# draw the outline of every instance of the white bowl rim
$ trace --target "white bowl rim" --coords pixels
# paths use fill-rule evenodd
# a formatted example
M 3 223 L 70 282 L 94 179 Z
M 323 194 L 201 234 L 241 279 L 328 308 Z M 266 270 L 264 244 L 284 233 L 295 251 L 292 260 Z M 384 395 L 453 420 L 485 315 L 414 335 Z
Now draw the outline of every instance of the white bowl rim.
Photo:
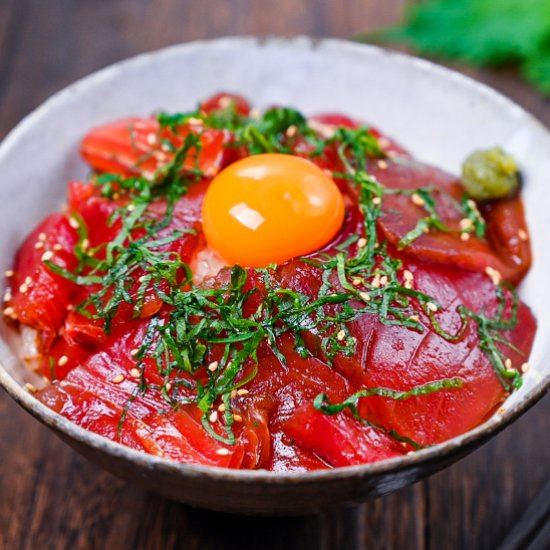
M 232 482 L 262 483 L 267 485 L 306 484 L 321 482 L 331 482 L 341 479 L 374 477 L 412 468 L 417 468 L 433 460 L 451 456 L 462 449 L 479 444 L 502 429 L 523 414 L 550 390 L 550 373 L 543 377 L 533 391 L 502 412 L 494 415 L 484 423 L 469 431 L 444 442 L 418 451 L 414 453 L 373 463 L 307 472 L 273 472 L 265 470 L 243 470 L 186 464 L 146 454 L 105 438 L 78 426 L 41 403 L 27 391 L 0 364 L 0 384 L 14 400 L 39 420 L 70 438 L 95 449 L 150 469 L 158 469 L 177 474 L 183 477 L 207 477 L 213 480 Z M 523 116 L 525 121 L 538 128 L 550 138 L 550 134 L 545 126 L 523 108 L 490 87 L 462 74 L 432 62 L 406 54 L 387 50 L 377 46 L 354 43 L 345 40 L 329 38 L 314 38 L 306 36 L 283 37 L 275 36 L 230 36 L 220 38 L 194 41 L 168 46 L 155 51 L 140 54 L 110 65 L 78 80 L 54 94 L 21 120 L 7 135 L 0 145 L 0 160 L 16 146 L 19 136 L 41 119 L 50 108 L 62 103 L 81 89 L 93 86 L 117 72 L 127 68 L 152 63 L 159 59 L 176 55 L 181 51 L 200 50 L 211 45 L 246 45 L 252 48 L 262 47 L 266 43 L 272 44 L 291 45 L 296 48 L 313 49 L 320 47 L 336 54 L 362 56 L 387 56 L 394 62 L 413 66 L 417 69 L 451 79 L 510 110 L 515 110 Z

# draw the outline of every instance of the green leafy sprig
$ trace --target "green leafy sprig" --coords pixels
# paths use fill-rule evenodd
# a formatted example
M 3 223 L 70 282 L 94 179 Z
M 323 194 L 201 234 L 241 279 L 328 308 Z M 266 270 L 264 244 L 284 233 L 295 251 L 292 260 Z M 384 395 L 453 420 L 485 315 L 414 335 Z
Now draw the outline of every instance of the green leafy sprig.
M 500 66 L 512 63 L 518 64 L 525 78 L 545 94 L 550 95 L 550 0 L 431 0 L 411 6 L 407 9 L 403 25 L 372 35 L 359 36 L 361 40 L 378 39 L 403 43 L 413 46 L 422 54 L 434 55 L 450 59 L 456 59 L 479 66 Z

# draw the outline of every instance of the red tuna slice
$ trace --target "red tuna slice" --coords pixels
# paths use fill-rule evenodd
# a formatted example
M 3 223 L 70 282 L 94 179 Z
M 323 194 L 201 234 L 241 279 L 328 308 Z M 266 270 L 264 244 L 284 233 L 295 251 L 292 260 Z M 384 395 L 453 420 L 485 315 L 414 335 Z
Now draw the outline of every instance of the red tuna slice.
M 278 472 L 302 472 L 326 469 L 331 466 L 319 457 L 309 448 L 301 444 L 295 439 L 285 432 L 282 427 L 278 427 L 277 430 L 271 433 L 272 446 L 275 450 L 271 459 L 267 464 L 266 468 L 271 471 Z
M 87 358 L 90 353 L 90 348 L 75 342 L 68 338 L 61 328 L 60 333 L 52 342 L 47 349 L 42 350 L 42 354 L 40 366 L 40 374 L 50 380 L 55 381 L 62 380 L 73 369 L 82 363 Z
M 164 413 L 152 412 L 141 420 L 151 431 L 152 437 L 157 445 L 162 449 L 163 456 L 184 463 L 231 467 L 238 466 L 242 460 L 243 450 L 241 446 L 224 446 L 210 437 L 201 425 L 193 420 L 185 411 L 171 412 Z M 229 454 L 219 454 L 220 449 L 227 449 Z
M 67 216 L 60 214 L 53 214 L 45 219 L 27 238 L 16 255 L 13 276 L 9 279 L 11 299 L 7 301 L 8 311 L 6 315 L 42 332 L 42 348 L 47 347 L 62 324 L 66 314 L 67 307 L 76 288 L 74 284 L 65 278 L 52 272 L 43 261 L 48 259 L 62 268 L 72 270 L 76 265 L 74 250 L 78 237 Z
M 181 236 L 152 250 L 160 252 L 173 252 L 182 262 L 189 263 L 202 243 L 199 232 L 200 228 L 199 220 L 203 197 L 207 181 L 190 186 L 188 193 L 175 204 L 171 222 L 150 239 L 155 240 L 171 237 L 176 230 L 182 232 Z M 70 188 L 70 205 L 80 216 L 85 224 L 91 249 L 97 247 L 114 239 L 121 229 L 120 222 L 110 223 L 110 219 L 115 210 L 124 204 L 120 201 L 112 201 L 97 195 L 97 188 L 92 184 L 73 183 Z M 69 340 L 90 347 L 100 344 L 105 338 L 102 320 L 87 317 L 73 310 L 67 317 L 64 329 Z M 145 291 L 143 303 L 137 313 L 133 303 L 122 302 L 111 324 L 111 330 L 115 330 L 117 326 L 137 317 L 144 318 L 150 317 L 160 310 L 162 303 L 151 283 Z M 165 215 L 167 206 L 165 200 L 158 200 L 151 204 L 148 211 L 152 223 L 157 220 L 161 221 Z M 101 290 L 101 285 L 80 286 L 74 303 L 80 304 L 91 294 Z M 139 278 L 146 273 L 141 268 L 133 272 L 134 282 L 129 289 L 130 296 L 137 297 L 140 286 Z M 139 239 L 144 231 L 140 229 L 133 232 L 133 239 Z M 160 282 L 160 290 L 166 290 L 168 286 L 166 282 Z M 109 291 L 104 298 L 104 304 L 111 295 Z M 92 307 L 89 312 L 95 313 Z M 101 257 L 100 249 L 97 257 Z
M 130 412 L 126 412 L 122 424 L 121 419 L 122 410 L 98 394 L 68 385 L 61 386 L 51 386 L 39 393 L 39 398 L 52 409 L 73 422 L 88 430 L 137 450 L 144 451 L 152 455 L 187 463 L 223 466 L 229 466 L 230 457 L 223 455 L 217 455 L 214 461 L 199 452 L 196 442 L 188 440 L 165 415 L 152 412 L 140 419 Z
M 249 393 L 243 396 L 236 396 L 234 406 L 251 425 L 257 417 L 268 418 L 269 430 L 271 437 L 271 445 L 269 440 L 262 442 L 267 451 L 271 446 L 271 451 L 263 455 L 259 466 L 280 471 L 299 470 L 304 468 L 304 463 L 311 465 L 312 469 L 327 467 L 313 455 L 308 449 L 292 448 L 287 437 L 282 434 L 284 424 L 297 408 L 306 403 L 311 403 L 319 393 L 326 393 L 334 400 L 343 400 L 350 390 L 346 380 L 320 360 L 314 357 L 301 357 L 294 349 L 294 339 L 289 333 L 278 339 L 278 348 L 287 360 L 284 365 L 264 343 L 258 349 L 258 373 L 245 387 Z M 249 365 L 242 375 L 246 376 L 253 365 Z M 265 438 L 270 434 L 266 433 Z
M 47 387 L 38 394 L 38 398 L 49 407 L 66 418 L 85 429 L 114 441 L 119 440 L 119 433 L 120 411 L 107 401 L 84 389 L 62 388 L 57 385 Z M 162 449 L 155 445 L 148 428 L 142 423 L 131 415 L 128 416 L 120 434 L 120 441 L 125 445 L 134 449 L 148 452 L 159 455 Z
M 526 228 L 520 198 L 505 201 L 498 208 L 489 206 L 483 209 L 487 220 L 486 238 L 481 239 L 472 234 L 467 241 L 462 240 L 458 232 L 446 233 L 433 228 L 410 243 L 403 249 L 407 254 L 420 260 L 449 265 L 483 273 L 488 266 L 497 270 L 503 278 L 515 283 L 519 282 L 530 266 L 530 255 L 528 243 L 524 242 L 518 247 L 518 230 Z M 386 163 L 382 169 L 377 162 L 370 162 L 369 171 L 381 184 L 390 189 L 412 190 L 424 187 L 437 188 L 437 211 L 444 223 L 454 231 L 458 231 L 462 214 L 452 203 L 461 199 L 463 192 L 462 186 L 456 178 L 436 168 L 408 159 L 402 158 Z M 425 208 L 414 203 L 409 195 L 385 195 L 383 205 L 383 215 L 379 220 L 379 227 L 390 243 L 397 246 L 402 238 L 415 227 L 420 219 L 427 216 Z
M 285 433 L 302 446 L 309 449 L 333 467 L 341 467 L 369 463 L 402 455 L 408 449 L 399 444 L 395 439 L 379 430 L 364 424 L 344 413 L 331 416 L 315 409 L 311 403 L 303 405 L 296 410 L 284 425 Z
M 81 425 L 85 422 L 85 409 L 79 409 L 80 401 L 72 399 L 70 408 L 59 407 L 56 400 L 66 400 L 66 394 L 78 396 L 83 390 L 89 398 L 86 403 L 93 397 L 97 398 L 96 408 L 100 407 L 101 403 L 107 403 L 108 419 L 107 426 L 112 428 L 115 416 L 118 424 L 122 415 L 130 419 L 129 429 L 133 430 L 133 423 L 138 422 L 149 430 L 147 440 L 142 441 L 148 453 L 179 458 L 187 462 L 232 467 L 239 467 L 251 444 L 255 443 L 248 435 L 241 437 L 241 432 L 237 432 L 237 444 L 233 446 L 221 443 L 206 432 L 200 421 L 202 413 L 192 404 L 174 411 L 164 398 L 159 389 L 164 379 L 158 372 L 152 361 L 146 364 L 143 377 L 148 386 L 147 391 L 143 393 L 138 390 L 142 378 L 133 377 L 137 364 L 132 351 L 138 348 L 145 335 L 146 323 L 142 322 L 126 333 L 112 335 L 108 342 L 80 365 L 72 370 L 59 384 L 47 388 L 38 394 L 38 398 L 68 418 Z M 94 424 L 86 427 L 105 436 L 118 442 L 118 433 L 112 429 L 107 430 L 100 424 Z M 178 373 L 179 380 L 182 375 Z
M 476 324 L 471 320 L 463 337 L 457 342 L 449 342 L 429 328 L 422 333 L 397 326 L 378 325 L 374 331 L 359 318 L 350 331 L 361 343 L 365 386 L 407 391 L 416 386 L 440 380 L 458 377 L 463 381 L 462 387 L 438 391 L 428 395 L 397 401 L 388 398 L 370 397 L 363 400 L 362 413 L 376 423 L 410 438 L 423 445 L 434 444 L 468 431 L 485 420 L 505 397 L 506 393 L 487 356 L 481 349 Z M 493 315 L 497 306 L 496 290 L 488 277 L 479 274 L 449 270 L 409 266 L 414 275 L 415 288 L 432 296 L 442 305 L 442 312 L 435 314 L 442 328 L 455 335 L 462 323 L 456 309 L 460 303 L 475 311 L 485 304 L 487 315 Z M 517 328 L 500 333 L 519 351 L 499 343 L 498 347 L 515 369 L 519 369 L 529 356 L 536 327 L 535 320 L 526 305 L 519 303 Z M 422 317 L 425 326 L 430 327 L 429 319 Z M 511 311 L 508 303 L 507 314 Z
M 69 207 L 71 211 L 77 212 L 84 222 L 88 233 L 89 247 L 93 248 L 112 241 L 117 236 L 121 229 L 121 224 L 119 220 L 111 221 L 113 214 L 127 203 L 128 199 L 112 200 L 98 195 L 99 188 L 92 183 L 72 182 L 69 185 Z M 205 192 L 209 182 L 204 180 L 190 186 L 188 192 L 179 199 L 174 206 L 170 223 L 156 234 L 154 238 L 163 238 L 169 236 L 175 231 L 187 231 L 192 230 L 196 233 L 200 228 L 202 205 Z M 154 200 L 148 207 L 147 213 L 152 223 L 162 221 L 166 213 L 167 204 L 165 199 Z M 186 234 L 181 238 L 185 240 L 179 244 L 182 246 L 173 245 L 168 248 L 173 251 L 186 246 L 188 240 L 194 244 L 195 240 L 190 240 L 190 235 Z M 182 250 L 182 259 L 192 256 L 194 250 Z M 139 238 L 144 231 L 134 231 L 134 238 Z
M 507 278 L 514 283 L 519 283 L 531 267 L 532 259 L 528 231 L 521 197 L 518 195 L 511 198 L 488 202 L 480 205 L 480 209 L 487 223 L 487 238 L 492 248 L 500 259 L 504 259 L 508 265 L 513 266 L 513 271 Z
M 334 359 L 334 368 L 356 387 L 378 387 L 406 391 L 416 386 L 458 376 L 464 380 L 464 386 L 402 401 L 371 397 L 363 400 L 369 418 L 389 429 L 393 429 L 423 444 L 438 442 L 473 428 L 484 420 L 505 397 L 505 391 L 488 358 L 479 348 L 479 339 L 475 323 L 471 320 L 468 329 L 458 342 L 449 342 L 434 332 L 427 316 L 420 314 L 426 330 L 422 333 L 399 326 L 384 326 L 375 315 L 363 315 L 348 325 L 350 335 L 356 337 L 357 345 L 353 358 L 338 353 Z M 441 305 L 442 311 L 436 315 L 443 328 L 453 335 L 459 332 L 462 323 L 456 308 L 460 303 L 475 312 L 484 307 L 487 315 L 494 315 L 498 302 L 494 285 L 488 276 L 472 272 L 441 268 L 434 265 L 421 267 L 411 264 L 405 266 L 414 273 L 414 288 L 427 294 Z M 499 347 L 515 368 L 519 368 L 529 355 L 535 331 L 535 321 L 525 304 L 519 304 L 517 328 L 503 332 L 503 336 L 519 349 L 520 353 L 501 345 Z M 321 269 L 294 260 L 279 269 L 282 285 L 313 297 L 317 295 L 321 278 Z M 318 334 L 305 332 L 303 336 L 309 349 L 317 355 L 323 357 Z
M 319 359 L 311 356 L 301 357 L 294 348 L 294 337 L 287 332 L 278 339 L 277 344 L 279 350 L 285 358 L 285 365 L 281 362 L 266 344 L 261 344 L 258 350 L 258 371 L 256 375 L 245 387 L 250 393 L 240 401 L 240 405 L 245 411 L 251 408 L 267 412 L 271 424 L 283 421 L 299 406 L 304 402 L 311 401 L 320 393 L 326 393 L 332 399 L 339 399 L 345 397 L 349 390 L 347 381 Z M 253 365 L 249 364 L 247 369 L 243 370 L 242 376 L 246 377 Z
M 152 178 L 159 169 L 168 164 L 174 159 L 175 151 L 183 146 L 186 137 L 190 132 L 200 134 L 201 149 L 197 156 L 195 148 L 191 148 L 183 166 L 185 170 L 199 169 L 207 176 L 212 177 L 227 163 L 232 154 L 224 148 L 233 138 L 228 130 L 204 129 L 201 123 L 186 124 L 179 126 L 174 130 L 167 128 L 162 128 L 156 118 L 140 118 L 134 117 L 124 119 L 95 128 L 86 135 L 81 144 L 81 154 L 85 161 L 98 172 L 112 172 L 127 176 L 140 175 Z
M 369 129 L 370 133 L 379 141 L 379 144 L 384 153 L 389 155 L 410 156 L 407 150 L 394 141 L 394 140 L 383 134 L 377 129 L 367 124 L 341 114 L 335 113 L 324 113 L 311 117 L 309 120 L 311 126 L 325 136 L 330 137 L 337 127 L 341 127 L 353 129 L 357 129 L 361 127 L 365 127 Z
M 176 411 L 171 411 L 165 415 L 189 442 L 195 450 L 205 457 L 205 464 L 209 463 L 221 466 L 236 468 L 240 467 L 245 453 L 245 445 L 249 443 L 248 440 L 243 441 L 239 434 L 240 426 L 235 426 L 237 440 L 236 444 L 232 445 L 225 444 L 213 438 L 205 429 L 201 422 L 202 412 L 194 405 L 189 405 Z M 217 421 L 217 425 L 213 427 L 218 434 L 222 435 L 224 429 L 221 425 L 221 421 Z
M 120 220 L 111 221 L 111 218 L 117 209 L 123 206 L 126 201 L 109 199 L 99 195 L 99 188 L 92 183 L 87 183 L 75 181 L 69 183 L 68 192 L 68 207 L 71 212 L 76 212 L 83 222 L 87 233 L 89 248 L 95 248 L 99 246 L 112 241 L 120 231 L 122 227 Z
M 226 110 L 231 107 L 238 114 L 244 116 L 248 116 L 251 109 L 249 102 L 242 96 L 237 94 L 225 92 L 219 92 L 201 103 L 200 106 L 200 110 L 206 114 L 211 114 L 221 110 Z
M 366 357 L 366 350 L 373 331 L 378 327 L 379 323 L 377 317 L 370 315 L 365 315 L 350 323 L 350 332 L 357 337 L 357 350 L 352 358 L 341 354 L 336 357 L 334 367 L 341 374 L 353 385 L 360 385 L 363 380 Z M 289 288 L 314 300 L 318 296 L 322 283 L 323 269 L 299 259 L 294 259 L 278 267 L 279 284 L 284 288 Z M 306 345 L 312 354 L 326 361 L 320 340 L 323 336 L 314 331 L 303 331 L 302 336 Z M 336 312 L 339 306 L 331 307 L 326 306 L 325 312 Z M 335 276 L 331 276 L 331 280 L 338 288 L 338 283 Z

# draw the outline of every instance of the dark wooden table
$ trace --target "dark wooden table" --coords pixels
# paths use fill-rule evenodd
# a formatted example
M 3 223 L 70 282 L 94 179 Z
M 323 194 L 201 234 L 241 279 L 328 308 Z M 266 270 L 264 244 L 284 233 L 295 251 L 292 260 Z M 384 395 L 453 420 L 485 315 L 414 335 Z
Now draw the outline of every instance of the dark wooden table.
M 343 37 L 398 21 L 405 1 L 393 0 L 177 0 L 0 0 L 0 138 L 24 116 L 52 93 L 83 75 L 128 56 L 178 42 L 235 34 L 302 34 Z M 25 548 L 294 548 L 313 549 L 346 539 L 346 522 L 316 516 L 290 519 L 252 519 L 200 511 L 155 496 L 119 480 L 83 460 L 2 393 L 0 397 L 0 549 Z M 516 423 L 471 456 L 434 477 L 385 498 L 367 503 L 358 511 L 359 539 L 370 548 L 495 549 L 550 475 L 550 397 L 546 398 Z M 521 82 L 513 72 L 470 72 L 508 95 L 550 125 L 550 103 Z

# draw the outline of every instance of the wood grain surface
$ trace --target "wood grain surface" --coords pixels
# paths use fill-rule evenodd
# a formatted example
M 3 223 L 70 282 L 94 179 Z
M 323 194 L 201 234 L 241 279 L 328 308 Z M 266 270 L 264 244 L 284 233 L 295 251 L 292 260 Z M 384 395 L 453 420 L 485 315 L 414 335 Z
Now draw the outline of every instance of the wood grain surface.
M 390 496 L 370 502 L 353 511 L 337 511 L 331 516 L 278 519 L 243 518 L 197 510 L 152 495 L 117 479 L 79 457 L 2 393 L 0 397 L 0 549 L 171 548 L 325 548 L 366 547 L 376 549 L 496 549 L 550 475 L 550 398 L 546 397 L 520 420 L 474 454 L 440 474 Z M 302 34 L 344 37 L 399 21 L 405 0 L 91 0 L 0 0 L 0 137 L 51 94 L 81 76 L 130 55 L 184 41 L 236 34 Z M 505 72 L 468 72 L 505 93 L 550 125 L 550 102 L 523 84 L 512 70 Z

